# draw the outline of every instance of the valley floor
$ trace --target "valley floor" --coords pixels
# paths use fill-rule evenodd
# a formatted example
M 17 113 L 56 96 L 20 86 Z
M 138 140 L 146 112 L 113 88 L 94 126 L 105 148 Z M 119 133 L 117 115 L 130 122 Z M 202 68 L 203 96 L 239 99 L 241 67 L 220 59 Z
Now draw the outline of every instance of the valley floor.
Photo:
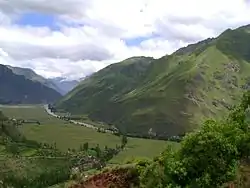
M 0 109 L 4 114 L 10 118 L 27 120 L 25 121 L 32 123 L 24 123 L 18 127 L 20 131 L 27 139 L 36 141 L 40 143 L 46 143 L 54 146 L 61 151 L 64 152 L 68 151 L 70 149 L 78 150 L 83 143 L 88 143 L 90 147 L 96 147 L 98 144 L 100 148 L 109 147 L 114 148 L 121 143 L 121 138 L 117 136 L 107 133 L 101 133 L 89 128 L 82 126 L 78 126 L 51 116 L 47 114 L 43 106 L 35 105 L 31 105 L 9 106 L 5 106 L 1 105 Z M 128 138 L 128 142 L 124 149 L 117 155 L 108 162 L 111 164 L 122 164 L 129 160 L 136 158 L 152 158 L 159 155 L 169 144 L 174 146 L 178 146 L 178 144 L 170 142 L 146 139 Z M 32 152 L 36 152 L 28 149 L 21 154 L 24 155 L 32 155 Z M 0 156 L 4 156 L 7 154 L 0 147 Z M 31 122 L 38 122 L 41 124 L 33 123 Z

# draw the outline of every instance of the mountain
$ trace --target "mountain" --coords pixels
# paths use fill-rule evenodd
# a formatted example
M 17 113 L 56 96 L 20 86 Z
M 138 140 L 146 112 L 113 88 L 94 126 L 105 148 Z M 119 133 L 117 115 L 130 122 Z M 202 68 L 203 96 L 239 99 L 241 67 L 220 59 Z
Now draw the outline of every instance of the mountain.
M 59 77 L 47 79 L 37 74 L 31 69 L 28 68 L 14 67 L 8 65 L 7 67 L 11 69 L 12 70 L 14 74 L 21 75 L 25 76 L 25 78 L 31 80 L 35 82 L 39 82 L 46 86 L 51 88 L 55 90 L 61 94 L 64 95 L 74 88 L 79 82 L 76 80 L 67 80 L 64 78 Z
M 51 82 L 57 87 L 59 92 L 63 95 L 67 94 L 70 91 L 79 84 L 79 81 L 75 80 L 66 80 L 65 78 L 57 77 L 55 78 L 47 79 Z
M 49 102 L 53 102 L 58 99 L 61 95 L 61 94 L 51 88 L 46 86 L 43 84 L 39 82 L 33 81 L 29 79 L 22 75 L 14 74 L 13 71 L 6 66 L 2 65 L 0 65 L 0 103 L 36 103 Z
M 8 68 L 11 69 L 14 74 L 19 75 L 23 75 L 25 78 L 35 82 L 39 82 L 44 85 L 53 89 L 59 92 L 60 92 L 60 88 L 57 87 L 57 85 L 50 81 L 50 80 L 43 77 L 37 74 L 31 69 L 27 68 L 15 67 L 7 65 Z
M 115 64 L 111 65 L 92 75 L 84 79 L 80 84 L 57 103 L 57 107 L 64 108 L 75 113 L 87 113 L 91 110 L 92 111 L 105 109 L 109 105 L 109 101 L 115 100 L 119 98 L 128 92 L 137 87 L 146 75 L 146 71 L 150 64 L 154 59 L 150 57 L 134 57 Z
M 80 83 L 75 89 L 58 102 L 56 104 L 57 108 L 63 108 L 75 114 L 87 114 L 91 119 L 113 124 L 127 132 L 145 134 L 150 130 L 158 134 L 171 135 L 176 135 L 191 130 L 196 127 L 205 119 L 209 117 L 220 118 L 231 106 L 237 102 L 243 91 L 250 88 L 250 26 L 245 26 L 234 30 L 228 29 L 216 38 L 211 38 L 182 48 L 171 54 L 155 60 L 132 58 L 132 61 L 127 60 L 110 66 L 96 73 Z

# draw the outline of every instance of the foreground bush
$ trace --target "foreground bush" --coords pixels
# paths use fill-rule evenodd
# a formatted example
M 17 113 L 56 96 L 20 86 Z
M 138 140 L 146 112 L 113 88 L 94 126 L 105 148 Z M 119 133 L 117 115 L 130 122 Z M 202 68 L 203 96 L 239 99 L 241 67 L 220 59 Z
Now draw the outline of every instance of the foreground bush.
M 246 93 L 243 97 L 241 103 L 230 111 L 229 117 L 222 121 L 207 120 L 202 126 L 201 129 L 187 135 L 181 143 L 181 147 L 179 151 L 174 151 L 170 148 L 162 153 L 160 157 L 154 161 L 149 162 L 137 163 L 137 168 L 140 173 L 140 179 L 141 187 L 152 188 L 174 187 L 187 188 L 203 188 L 220 187 L 227 182 L 234 181 L 236 178 L 238 168 L 241 161 L 249 156 L 250 146 L 250 137 L 248 125 L 246 121 L 246 111 L 250 103 L 250 93 Z

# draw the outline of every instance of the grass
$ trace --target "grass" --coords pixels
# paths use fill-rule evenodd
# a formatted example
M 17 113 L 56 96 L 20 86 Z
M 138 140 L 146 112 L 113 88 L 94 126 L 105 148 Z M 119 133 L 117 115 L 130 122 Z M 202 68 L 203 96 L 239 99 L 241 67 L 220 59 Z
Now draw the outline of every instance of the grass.
M 73 148 L 78 149 L 80 145 L 81 144 L 85 144 L 83 143 L 88 142 L 90 146 L 91 146 L 95 147 L 98 143 L 102 148 L 106 145 L 110 147 L 114 147 L 117 145 L 115 144 L 120 144 L 120 138 L 112 135 L 110 134 L 99 133 L 91 129 L 75 125 L 69 124 L 46 124 L 41 126 L 27 125 L 23 126 L 22 129 L 23 134 L 28 138 L 32 140 L 35 140 L 41 142 L 53 143 L 56 142 L 58 148 L 65 151 L 69 148 Z
M 65 121 L 49 116 L 45 111 L 42 106 L 36 105 L 31 105 L 27 106 L 22 105 L 18 106 L 0 106 L 0 110 L 8 117 L 34 120 L 38 120 L 42 125 L 32 124 L 25 124 L 19 127 L 21 132 L 29 139 L 52 144 L 56 142 L 58 149 L 65 151 L 69 148 L 79 149 L 80 144 L 87 142 L 92 146 L 96 146 L 98 143 L 102 148 L 106 145 L 110 147 L 115 147 L 116 144 L 120 144 L 122 138 L 106 133 L 99 133 L 94 130 L 80 126 L 71 124 Z M 0 170 L 0 174 L 15 172 L 16 176 L 20 177 L 24 176 L 35 177 L 43 172 L 44 168 L 52 170 L 55 169 L 61 165 L 67 166 L 67 161 L 61 161 L 57 159 L 28 159 L 22 158 L 19 159 L 14 157 L 7 152 L 4 146 L 0 144 L 0 165 L 5 166 L 5 169 Z M 123 163 L 127 160 L 137 157 L 152 158 L 160 154 L 169 142 L 144 139 L 128 138 L 128 143 L 125 149 L 111 160 L 108 166 Z M 35 156 L 37 151 L 31 148 L 20 147 L 20 155 L 24 157 L 30 157 Z M 73 181 L 68 181 L 50 187 L 53 188 L 60 188 L 67 187 L 73 183 Z M 92 174 L 97 171 L 91 171 L 90 172 L 86 172 L 83 174 Z
M 76 125 L 70 124 L 62 120 L 49 116 L 41 106 L 31 106 L 27 108 L 17 106 L 13 107 L 7 106 L 1 106 L 0 108 L 6 116 L 14 118 L 30 119 L 34 119 L 40 121 L 41 125 L 33 124 L 25 124 L 20 127 L 20 131 L 30 140 L 35 140 L 39 142 L 44 142 L 52 144 L 56 142 L 57 146 L 60 150 L 66 151 L 69 148 L 73 148 L 78 149 L 80 145 L 86 142 L 89 142 L 89 145 L 95 147 L 98 143 L 102 148 L 106 145 L 109 147 L 114 147 L 118 144 L 120 144 L 121 139 L 118 137 L 111 134 L 98 133 L 94 130 L 84 127 Z
M 128 143 L 125 149 L 111 160 L 110 162 L 113 163 L 122 163 L 126 161 L 126 160 L 130 160 L 136 158 L 147 158 L 151 159 L 156 156 L 160 155 L 160 154 L 168 145 L 172 145 L 174 148 L 178 148 L 179 144 L 174 142 L 170 142 L 157 140 L 141 139 L 137 138 L 129 138 L 128 141 Z
M 18 156 L 13 155 L 7 148 L 7 146 L 0 142 L 0 181 L 6 181 L 13 184 L 14 187 L 23 187 L 24 183 L 27 184 L 27 178 L 30 180 L 37 180 L 42 177 L 45 173 L 52 172 L 50 171 L 56 172 L 60 169 L 65 169 L 69 168 L 70 164 L 69 160 L 65 158 L 47 158 L 44 156 L 37 155 L 39 150 L 36 148 L 26 146 L 25 143 L 21 143 L 15 144 L 19 151 Z M 20 186 L 17 186 L 17 183 L 20 183 Z
M 2 173 L 4 174 L 8 172 L 13 172 L 19 177 L 24 177 L 22 176 L 30 177 L 30 178 L 43 172 L 45 168 L 50 168 L 51 171 L 54 168 L 56 171 L 56 168 L 62 166 L 67 166 L 64 164 L 68 162 L 64 159 L 35 159 L 37 158 L 31 159 L 18 158 L 12 157 L 8 157 L 10 158 L 5 158 L 5 160 L 0 160 L 0 166 L 5 166 L 5 168 L 0 170 L 0 174 Z
M 93 125 L 97 127 L 104 128 L 109 128 L 112 126 L 105 123 L 96 121 L 89 120 L 91 119 L 87 118 L 89 117 L 85 115 L 71 115 L 70 118 L 71 116 L 72 120 L 76 120 L 77 121 L 82 122 Z M 57 112 L 54 114 L 61 116 L 67 116 L 67 113 L 61 112 Z
M 77 182 L 74 181 L 70 181 L 66 182 L 59 184 L 48 187 L 49 188 L 65 188 L 70 186 L 75 183 Z
M 106 145 L 109 147 L 114 147 L 118 144 L 120 144 L 121 138 L 118 137 L 111 134 L 103 133 L 99 133 L 94 130 L 80 126 L 71 124 L 48 115 L 41 106 L 35 105 L 37 106 L 30 106 L 26 107 L 22 106 L 0 106 L 0 110 L 1 110 L 9 117 L 16 118 L 31 119 L 35 119 L 40 121 L 42 125 L 30 124 L 25 124 L 20 127 L 21 132 L 30 140 L 35 140 L 39 142 L 44 142 L 52 144 L 56 142 L 58 149 L 65 151 L 69 148 L 73 148 L 78 149 L 81 144 L 88 142 L 92 146 L 96 146 L 98 143 L 102 148 Z M 152 158 L 160 153 L 169 143 L 175 145 L 174 143 L 163 141 L 133 138 L 129 138 L 128 143 L 125 150 L 116 156 L 111 162 L 114 163 L 121 163 L 128 159 L 135 157 L 141 157 Z

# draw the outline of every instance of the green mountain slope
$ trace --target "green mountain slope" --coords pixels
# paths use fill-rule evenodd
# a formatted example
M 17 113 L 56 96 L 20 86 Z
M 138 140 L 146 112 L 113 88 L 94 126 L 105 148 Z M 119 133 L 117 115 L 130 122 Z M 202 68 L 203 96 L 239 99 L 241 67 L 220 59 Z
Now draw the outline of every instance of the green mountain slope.
M 44 85 L 39 82 L 34 82 L 29 79 L 25 78 L 24 76 L 18 75 L 13 73 L 12 70 L 3 65 L 0 65 L 0 103 L 33 103 L 52 102 L 59 99 L 62 96 L 58 92 Z
M 113 67 L 118 66 L 122 66 L 122 63 L 109 66 L 109 67 L 98 72 L 93 76 L 84 81 L 71 93 L 57 103 L 57 108 L 63 108 L 75 114 L 86 114 L 92 119 L 113 124 L 128 132 L 135 133 L 146 134 L 150 129 L 158 134 L 171 135 L 176 135 L 191 130 L 199 125 L 201 121 L 208 117 L 220 118 L 232 104 L 236 103 L 243 90 L 248 89 L 250 85 L 250 39 L 249 26 L 245 26 L 234 30 L 227 30 L 215 39 L 208 39 L 181 49 L 172 54 L 153 61 L 149 64 L 143 72 L 143 76 L 129 80 L 124 84 L 118 81 L 117 71 Z M 105 87 L 93 87 L 104 83 L 106 83 Z M 137 71 L 133 67 L 133 75 L 138 75 Z M 112 89 L 115 84 L 115 88 L 121 88 L 117 95 L 117 90 Z M 125 76 L 132 78 L 134 77 L 126 73 Z M 130 84 L 134 86 L 123 90 Z M 99 83 L 95 78 L 100 76 Z M 115 77 L 109 77 L 114 73 Z
M 115 101 L 128 92 L 132 90 L 137 87 L 146 75 L 145 73 L 153 58 L 147 57 L 133 57 L 135 58 L 130 58 L 120 63 L 114 64 L 109 66 L 87 78 L 83 81 L 74 89 L 60 101 L 57 104 L 62 107 L 76 113 L 80 111 L 86 113 L 93 111 L 93 113 L 99 113 L 96 111 L 102 111 L 110 102 Z

